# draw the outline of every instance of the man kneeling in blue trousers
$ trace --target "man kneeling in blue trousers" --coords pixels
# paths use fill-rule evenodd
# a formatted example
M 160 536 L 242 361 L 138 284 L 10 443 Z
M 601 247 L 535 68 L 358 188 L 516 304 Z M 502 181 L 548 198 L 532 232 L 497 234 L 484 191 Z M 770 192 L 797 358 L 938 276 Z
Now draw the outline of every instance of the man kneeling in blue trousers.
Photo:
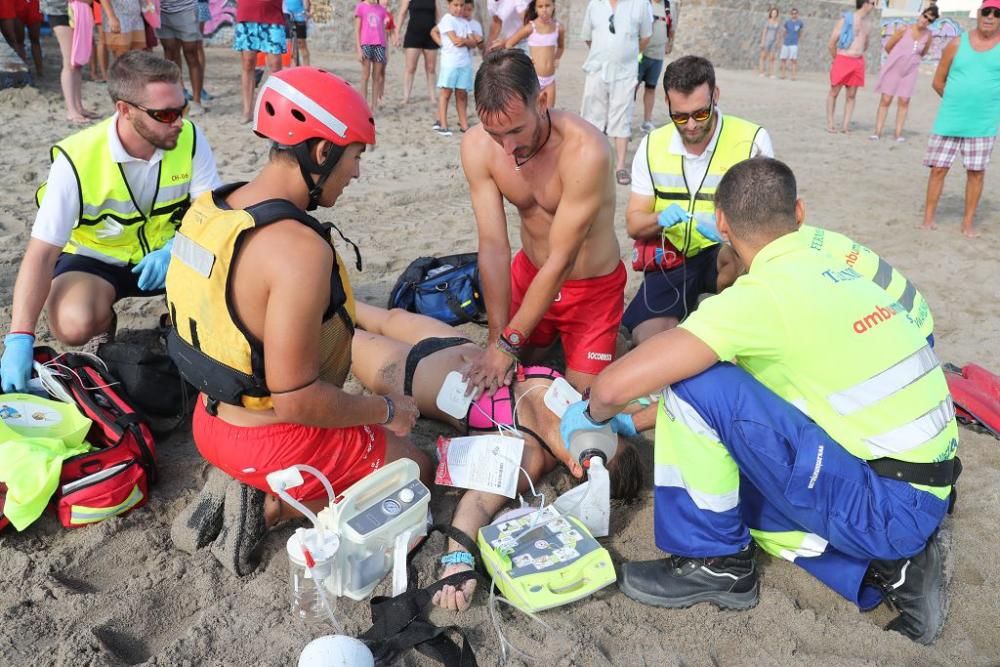
M 676 609 L 707 601 L 724 608 L 745 609 L 757 604 L 759 584 L 753 545 L 796 563 L 864 610 L 886 599 L 900 614 L 886 627 L 925 645 L 935 641 L 944 624 L 946 608 L 945 547 L 937 532 L 949 506 L 960 467 L 957 428 L 947 384 L 935 354 L 905 308 L 880 287 L 839 260 L 806 247 L 794 235 L 805 214 L 791 169 L 777 160 L 756 157 L 731 168 L 715 194 L 719 232 L 750 270 L 720 295 L 709 297 L 679 328 L 656 335 L 607 368 L 593 382 L 589 400 L 570 406 L 562 421 L 564 442 L 576 431 L 601 428 L 632 399 L 662 390 L 655 430 L 655 534 L 657 547 L 673 555 L 656 561 L 626 563 L 622 568 L 619 586 L 626 595 L 646 604 Z

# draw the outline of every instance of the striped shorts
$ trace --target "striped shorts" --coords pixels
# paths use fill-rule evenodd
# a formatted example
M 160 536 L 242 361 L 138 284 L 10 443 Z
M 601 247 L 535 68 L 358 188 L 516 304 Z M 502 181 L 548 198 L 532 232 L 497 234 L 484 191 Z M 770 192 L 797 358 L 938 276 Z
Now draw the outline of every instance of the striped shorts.
M 923 164 L 927 167 L 950 168 L 959 152 L 961 152 L 965 168 L 969 171 L 985 171 L 990 159 L 996 137 L 956 137 L 931 134 Z

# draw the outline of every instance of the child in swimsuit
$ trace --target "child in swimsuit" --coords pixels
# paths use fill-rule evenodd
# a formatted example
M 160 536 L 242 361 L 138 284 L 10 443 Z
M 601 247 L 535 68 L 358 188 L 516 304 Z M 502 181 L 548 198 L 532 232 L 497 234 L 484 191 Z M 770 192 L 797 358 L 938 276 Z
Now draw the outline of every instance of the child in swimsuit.
M 559 434 L 560 419 L 543 404 L 545 391 L 535 387 L 548 386 L 560 374 L 553 369 L 539 366 L 520 369 L 511 385 L 475 400 L 463 420 L 454 419 L 436 406 L 436 398 L 447 375 L 463 368 L 483 354 L 482 348 L 463 337 L 456 337 L 459 331 L 436 320 L 399 310 L 389 311 L 358 302 L 355 318 L 359 328 L 352 341 L 352 373 L 370 391 L 403 393 L 414 397 L 422 416 L 446 423 L 459 432 L 496 432 L 498 424 L 514 427 L 523 434 L 525 441 L 521 464 L 534 485 L 559 464 L 550 451 L 564 447 Z M 474 541 L 480 528 L 489 523 L 508 501 L 504 496 L 475 491 L 466 491 L 453 514 L 452 527 L 464 533 Z M 608 464 L 612 498 L 631 498 L 637 494 L 642 483 L 641 464 L 636 447 L 620 439 L 618 449 Z M 474 580 L 459 588 L 446 587 L 434 602 L 450 608 L 465 609 L 471 600 Z M 635 413 L 633 419 L 637 430 L 653 428 L 656 415 L 655 405 Z M 458 562 L 445 568 L 442 577 L 469 568 Z M 575 478 L 583 477 L 583 468 L 576 462 L 570 472 Z M 451 540 L 448 553 L 464 551 L 464 547 Z M 528 485 L 523 475 L 519 481 L 519 492 L 525 492 Z
M 549 108 L 554 107 L 556 92 L 555 82 L 557 66 L 565 47 L 564 28 L 554 17 L 555 9 L 554 0 L 532 0 L 525 14 L 525 25 L 507 40 L 504 47 L 512 48 L 526 38 L 530 56 L 533 61 L 541 90 L 541 96 L 545 97 Z

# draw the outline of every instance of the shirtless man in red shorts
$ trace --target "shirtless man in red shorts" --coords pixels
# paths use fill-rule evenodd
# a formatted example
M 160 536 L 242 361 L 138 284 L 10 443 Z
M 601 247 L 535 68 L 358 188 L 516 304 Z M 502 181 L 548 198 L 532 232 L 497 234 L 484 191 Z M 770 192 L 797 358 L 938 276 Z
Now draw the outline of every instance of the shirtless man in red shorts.
M 461 147 L 462 164 L 469 184 L 479 237 L 479 264 L 489 322 L 489 343 L 486 353 L 465 372 L 471 388 L 490 391 L 510 382 L 515 360 L 526 361 L 560 337 L 566 359 L 568 381 L 582 391 L 589 386 L 594 376 L 613 361 L 623 308 L 626 274 L 614 229 L 615 191 L 611 149 L 604 135 L 576 114 L 548 109 L 540 94 L 531 60 L 519 49 L 489 52 L 475 78 L 475 101 L 481 124 L 467 132 Z M 504 199 L 519 209 L 522 250 L 511 259 Z

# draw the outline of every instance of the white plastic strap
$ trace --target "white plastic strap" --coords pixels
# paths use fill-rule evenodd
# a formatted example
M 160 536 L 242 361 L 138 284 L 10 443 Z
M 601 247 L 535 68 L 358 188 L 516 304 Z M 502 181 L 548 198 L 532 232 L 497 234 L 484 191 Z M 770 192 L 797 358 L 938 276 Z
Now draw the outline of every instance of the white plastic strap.
M 417 529 L 411 528 L 411 529 L 397 535 L 395 540 L 394 549 L 392 580 L 392 597 L 396 597 L 406 591 L 407 587 L 407 573 L 406 564 L 410 541 Z

